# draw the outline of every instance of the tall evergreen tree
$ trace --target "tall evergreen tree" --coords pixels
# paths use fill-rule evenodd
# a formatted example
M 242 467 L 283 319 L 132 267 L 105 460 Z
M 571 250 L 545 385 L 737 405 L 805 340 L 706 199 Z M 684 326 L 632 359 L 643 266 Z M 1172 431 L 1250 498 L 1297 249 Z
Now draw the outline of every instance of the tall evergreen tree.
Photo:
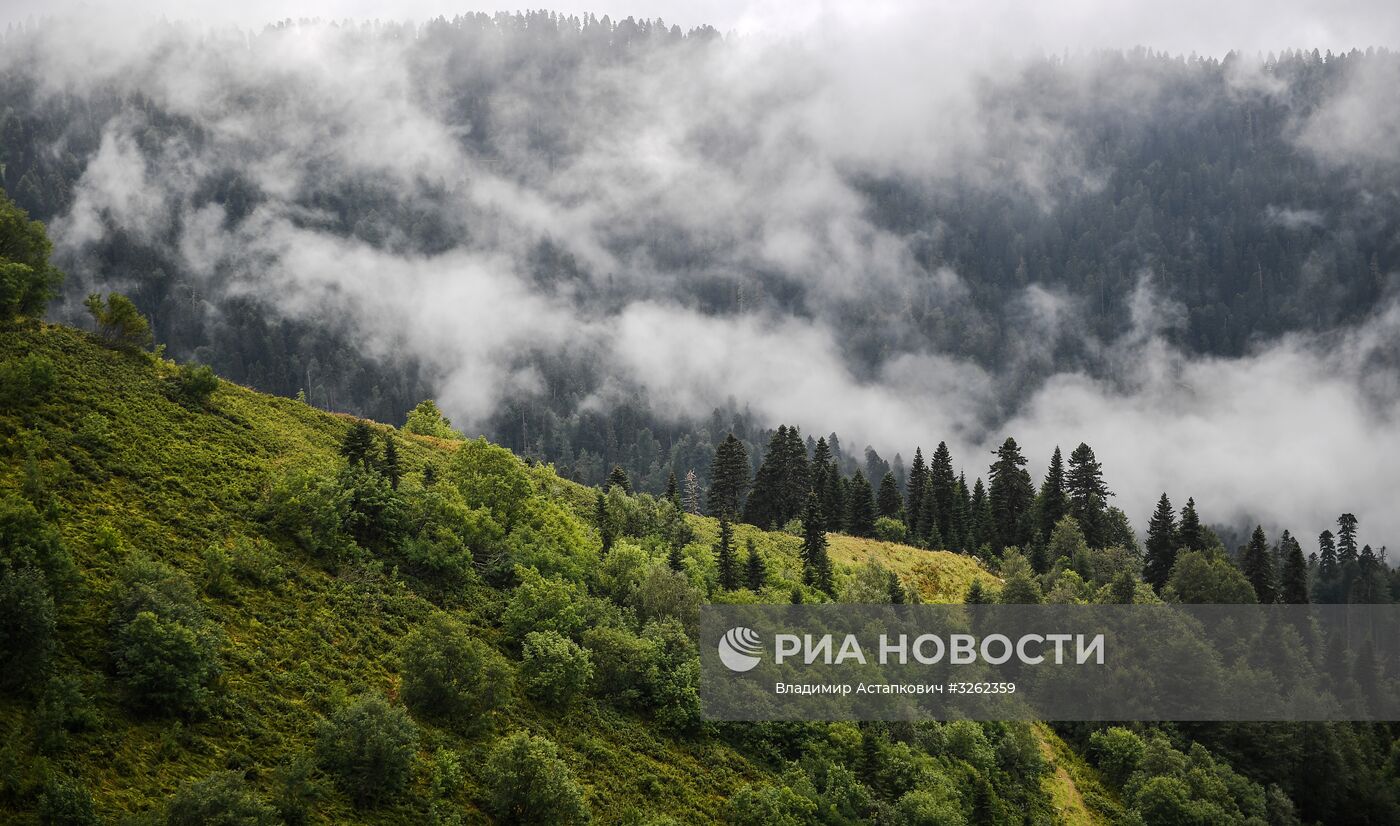
M 970 493 L 963 473 L 959 473 L 955 483 L 952 504 L 953 513 L 949 520 L 951 534 L 944 536 L 952 551 L 967 552 L 976 548 L 971 545 L 970 533 L 973 528 L 973 522 Z
M 969 504 L 970 518 L 970 528 L 966 548 L 968 554 L 976 554 L 980 552 L 983 545 L 990 544 L 994 526 L 992 512 L 983 482 L 979 476 L 975 481 Z
M 677 509 L 681 509 L 682 505 L 676 476 L 673 469 L 668 475 L 667 484 L 665 492 L 665 499 L 673 504 Z
M 1188 550 L 1205 551 L 1205 535 L 1195 505 L 1193 498 L 1188 498 L 1186 505 L 1182 508 L 1180 524 L 1178 530 L 1178 544 L 1179 548 Z
M 1246 546 L 1240 560 L 1240 568 L 1252 586 L 1260 604 L 1270 604 L 1276 601 L 1277 595 L 1272 555 L 1262 526 L 1256 526 L 1249 542 Z
M 844 530 L 846 526 L 847 503 L 850 484 L 841 474 L 838 459 L 833 459 L 826 474 L 826 489 L 822 497 L 822 506 L 821 513 L 825 520 L 825 529 L 834 532 Z
M 1338 553 L 1341 563 L 1356 563 L 1359 558 L 1357 535 L 1358 518 L 1350 513 L 1344 513 L 1337 520 L 1339 527 L 1337 538 Z
M 614 487 L 618 487 L 625 493 L 630 494 L 631 490 L 630 481 L 624 469 L 619 465 L 614 465 L 604 486 L 604 491 L 609 490 Z
M 782 525 L 799 515 L 804 504 L 806 495 L 811 488 L 811 477 L 805 447 L 798 428 L 781 425 L 771 439 L 744 509 L 744 521 L 765 528 Z
M 356 421 L 349 429 L 343 438 L 339 450 L 340 455 L 346 460 L 349 465 L 357 465 L 367 468 L 374 468 L 378 463 L 378 457 L 376 453 L 374 433 L 369 424 L 363 421 Z
M 1280 601 L 1286 604 L 1306 604 L 1310 602 L 1309 592 L 1308 567 L 1300 543 L 1285 531 L 1285 539 L 1281 540 L 1281 549 L 1283 557 Z
M 794 425 L 788 428 L 787 438 L 784 445 L 784 464 L 778 492 L 778 524 L 785 524 L 800 517 L 806 503 L 806 499 L 812 487 L 812 472 L 806 448 L 799 428 Z
M 881 481 L 877 499 L 877 507 L 879 516 L 895 519 L 903 519 L 903 501 L 896 481 L 893 472 L 886 472 Z
M 1078 521 L 1091 548 L 1103 548 L 1105 543 L 1107 498 L 1113 495 L 1104 482 L 1101 465 L 1097 460 L 1093 451 L 1087 444 L 1082 443 L 1071 453 L 1066 478 L 1066 490 L 1069 500 L 1070 512 Z
M 714 548 L 717 564 L 718 584 L 721 589 L 731 591 L 739 588 L 739 570 L 736 553 L 733 544 L 733 528 L 726 514 L 721 514 L 719 521 L 719 538 Z
M 711 469 L 711 482 L 707 503 L 711 515 L 735 518 L 741 513 L 743 501 L 751 485 L 750 468 L 746 447 L 730 432 L 716 450 Z
M 1068 513 L 1068 499 L 1065 484 L 1064 467 L 1060 447 L 1055 447 L 1046 476 L 1042 483 L 1037 501 L 1038 509 L 1040 534 L 1043 541 L 1048 542 L 1050 536 L 1059 520 Z
M 921 507 L 920 528 L 917 539 L 923 546 L 933 550 L 943 549 L 947 543 L 939 528 L 940 521 L 934 492 L 931 484 L 925 484 L 922 493 L 923 503 Z
M 995 453 L 997 459 L 989 469 L 990 488 L 988 495 L 992 526 L 990 534 L 986 539 L 997 553 L 1009 546 L 1026 547 L 1030 538 L 1030 516 L 1035 494 L 1029 474 L 1024 469 L 1026 461 L 1013 437 L 1008 437 Z
M 924 521 L 924 509 L 925 493 L 929 486 L 929 473 L 920 447 L 916 447 L 916 451 L 908 477 L 906 517 L 910 536 L 922 538 L 927 535 L 927 527 Z
M 930 461 L 929 484 L 932 489 L 939 521 L 938 528 L 947 543 L 957 543 L 953 547 L 961 548 L 962 529 L 960 525 L 954 526 L 958 516 L 955 500 L 957 493 L 957 478 L 954 473 L 950 452 L 945 442 L 940 441 Z
M 800 553 L 803 569 L 803 583 L 834 595 L 834 585 L 832 568 L 827 551 L 827 545 L 820 508 L 820 502 L 814 492 L 809 495 L 803 516 L 804 534 Z
M 766 564 L 757 550 L 755 541 L 751 537 L 747 541 L 747 555 L 745 567 L 745 578 L 747 587 L 754 592 L 761 591 L 766 584 L 767 576 Z
M 1319 578 L 1325 581 L 1329 581 L 1336 577 L 1338 572 L 1339 560 L 1334 536 L 1330 530 L 1324 530 L 1319 536 Z
M 873 490 L 862 472 L 857 470 L 851 480 L 846 529 L 852 536 L 869 537 L 874 535 L 874 525 L 876 514 Z
M 391 488 L 397 490 L 402 476 L 402 471 L 396 445 L 392 436 L 386 433 L 384 439 L 383 458 L 381 464 L 381 471 L 390 484 Z
M 1176 525 L 1175 512 L 1165 492 L 1161 496 L 1156 509 L 1149 522 L 1147 534 L 1143 579 L 1159 592 L 1168 580 L 1176 560 L 1179 539 Z
M 610 516 L 607 508 L 606 495 L 600 490 L 597 494 L 595 504 L 595 523 L 600 533 L 601 551 L 602 555 L 606 556 L 612 548 L 615 540 Z

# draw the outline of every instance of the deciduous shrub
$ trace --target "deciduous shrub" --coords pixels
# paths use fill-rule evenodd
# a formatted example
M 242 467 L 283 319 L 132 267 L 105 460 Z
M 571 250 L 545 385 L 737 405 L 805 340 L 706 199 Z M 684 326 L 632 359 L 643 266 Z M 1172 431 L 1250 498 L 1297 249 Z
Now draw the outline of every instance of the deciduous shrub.
M 907 527 L 902 520 L 890 517 L 880 517 L 875 520 L 875 537 L 883 541 L 902 543 L 906 541 L 907 535 Z
M 0 407 L 18 408 L 36 403 L 48 395 L 55 383 L 55 369 L 52 360 L 38 354 L 32 353 L 21 358 L 7 360 L 0 364 Z
M 45 826 L 96 826 L 101 822 L 95 812 L 92 798 L 86 787 L 79 780 L 71 778 L 56 778 L 46 783 L 40 796 L 38 808 L 39 823 Z
M 204 405 L 219 386 L 219 379 L 210 366 L 186 363 L 180 366 L 172 383 L 173 396 L 178 400 L 193 405 Z
M 91 293 L 83 304 L 95 322 L 97 335 L 107 346 L 125 350 L 139 350 L 151 347 L 153 338 L 147 319 L 142 316 L 130 299 L 117 293 L 107 295 L 105 303 L 100 295 Z
M 0 561 L 0 689 L 11 690 L 29 689 L 37 686 L 48 667 L 50 658 L 55 647 L 55 615 L 54 604 L 43 577 L 35 568 L 28 566 L 16 569 L 6 562 Z
M 555 631 L 536 631 L 525 636 L 521 670 L 527 693 L 539 701 L 558 706 L 568 705 L 577 697 L 588 690 L 593 677 L 593 667 L 589 653 L 574 642 Z
M 118 678 L 128 702 L 136 708 L 151 711 L 171 711 L 189 715 L 204 711 L 211 696 L 211 686 L 221 671 L 218 653 L 222 640 L 221 630 L 209 620 L 189 581 L 169 566 L 149 560 L 134 560 L 123 568 L 115 592 L 111 623 L 113 633 L 112 652 Z
M 183 787 L 170 799 L 165 812 L 165 826 L 273 826 L 280 823 L 276 810 L 256 795 L 246 782 L 242 774 L 235 771 L 222 771 Z
M 557 747 L 546 738 L 517 732 L 502 740 L 493 748 L 485 768 L 485 779 L 489 792 L 490 809 L 502 823 L 547 826 L 588 823 L 590 819 L 581 791 L 568 768 L 558 756 Z
M 418 730 L 403 708 L 392 706 L 380 695 L 368 695 L 338 711 L 318 728 L 316 750 L 318 765 L 333 778 L 340 789 L 359 807 L 374 806 L 399 794 L 407 786 L 418 741 Z
M 435 614 L 406 637 L 400 647 L 403 678 L 403 700 L 415 713 L 447 722 L 460 729 L 470 729 L 488 721 L 490 713 L 508 704 L 513 692 L 514 675 L 510 664 L 486 643 L 472 638 L 463 626 L 444 614 Z

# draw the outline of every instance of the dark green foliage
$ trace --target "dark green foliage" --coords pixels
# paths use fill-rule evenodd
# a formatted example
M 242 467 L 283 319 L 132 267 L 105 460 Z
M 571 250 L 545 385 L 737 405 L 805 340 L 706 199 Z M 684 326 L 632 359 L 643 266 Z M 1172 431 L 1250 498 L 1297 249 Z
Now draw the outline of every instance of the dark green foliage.
M 418 740 L 417 728 L 402 708 L 392 706 L 380 695 L 367 695 L 336 712 L 319 726 L 317 732 L 316 756 L 319 766 L 333 778 L 342 791 L 359 807 L 374 806 L 398 796 L 407 785 Z
M 723 590 L 736 590 L 739 586 L 739 570 L 736 552 L 733 541 L 733 529 L 726 516 L 721 515 L 719 522 L 719 534 L 714 550 L 716 562 L 718 586 Z
M 556 746 L 546 738 L 518 732 L 500 741 L 492 750 L 485 766 L 485 780 L 488 787 L 490 808 L 501 823 L 525 826 L 565 826 L 590 822 L 590 815 L 584 802 L 582 792 L 565 763 L 559 758 Z
M 612 519 L 607 507 L 607 500 L 604 492 L 600 490 L 596 497 L 594 512 L 595 525 L 599 532 L 601 549 L 601 553 L 605 555 L 612 549 L 615 539 L 614 528 L 612 524 Z
M 834 594 L 834 583 L 831 565 L 827 550 L 827 544 L 819 502 L 815 493 L 810 493 L 803 517 L 803 540 L 800 553 L 802 567 L 803 583 L 830 594 Z
M 1339 528 L 1337 536 L 1337 546 L 1340 564 L 1356 563 L 1359 558 L 1357 535 L 1358 518 L 1354 515 L 1349 513 L 1343 513 L 1337 520 Z
M 6 322 L 17 316 L 39 316 L 63 280 L 63 274 L 49 263 L 52 245 L 41 222 L 29 220 L 28 213 L 16 205 L 4 192 L 0 190 L 0 322 Z
M 281 821 L 275 808 L 259 798 L 248 785 L 242 773 L 234 771 L 221 771 L 195 783 L 182 787 L 167 804 L 164 821 L 166 826 L 274 826 Z
M 847 494 L 847 514 L 845 522 L 846 532 L 854 536 L 865 537 L 874 537 L 875 520 L 877 516 L 873 490 L 861 471 L 856 471 L 850 482 L 850 488 Z
M 1046 476 L 1042 483 L 1037 500 L 1038 526 L 1042 540 L 1047 542 L 1056 525 L 1068 512 L 1069 504 L 1061 450 L 1057 445 L 1052 455 Z
M 56 646 L 56 617 L 54 604 L 43 575 L 33 567 L 14 568 L 10 564 L 0 563 L 0 689 L 9 690 L 25 689 L 37 686 L 48 668 L 51 656 Z
M 997 459 L 989 469 L 990 487 L 987 495 L 992 524 L 990 535 L 982 537 L 982 541 L 989 541 L 995 551 L 1011 546 L 1023 546 L 1029 543 L 1032 531 L 1031 512 L 1035 496 L 1030 476 L 1024 469 L 1026 461 L 1013 437 L 1008 437 L 996 452 Z
M 208 617 L 191 584 L 182 574 L 162 563 L 138 558 L 126 564 L 121 573 L 114 594 L 111 614 L 112 656 L 117 677 L 127 701 L 135 708 L 144 712 L 195 715 L 206 711 L 212 695 L 212 686 L 221 671 L 219 651 L 223 641 L 222 631 Z
M 747 542 L 747 555 L 745 565 L 745 586 L 758 593 L 766 584 L 767 578 L 767 571 L 765 562 L 757 549 L 755 543 L 751 537 Z
M 950 549 L 960 549 L 963 535 L 955 507 L 957 496 L 957 478 L 955 477 L 950 452 L 945 442 L 940 441 L 930 461 L 929 484 L 933 497 L 937 521 L 938 532 Z
M 76 571 L 68 549 L 64 546 L 54 525 L 32 502 L 7 491 L 0 491 L 0 564 L 15 569 L 32 568 L 41 573 L 49 593 L 60 602 L 76 580 Z M 32 491 L 36 498 L 43 499 L 42 480 L 36 477 L 27 481 L 27 486 L 41 488 Z
M 211 368 L 205 365 L 187 363 L 180 365 L 172 382 L 174 397 L 189 405 L 203 405 L 208 403 L 209 399 L 219 386 L 219 380 Z
M 927 536 L 928 526 L 926 522 L 924 503 L 926 495 L 930 492 L 930 481 L 929 472 L 923 456 L 921 447 L 916 447 L 915 454 L 907 479 L 907 496 L 906 521 L 910 536 L 920 538 Z M 936 521 L 936 512 L 928 515 Z
M 1324 530 L 1319 536 L 1319 578 L 1324 581 L 1329 581 L 1337 575 L 1339 564 L 1339 560 L 1334 536 L 1330 530 Z
M 969 605 L 979 605 L 990 604 L 994 601 L 987 593 L 982 585 L 981 578 L 973 580 L 963 601 Z
M 1164 599 L 1190 604 L 1249 604 L 1257 602 L 1257 595 L 1250 581 L 1232 564 L 1221 556 L 1199 551 L 1183 551 L 1179 555 L 1163 594 Z
M 1180 523 L 1178 529 L 1178 546 L 1182 549 L 1201 551 L 1206 550 L 1206 541 L 1205 532 L 1198 515 L 1193 498 L 1188 498 L 1186 505 L 1182 508 Z
M 707 500 L 709 514 L 717 516 L 723 514 L 735 519 L 741 511 L 743 502 L 750 486 L 750 468 L 746 447 L 730 432 L 716 450 L 710 472 L 711 482 Z
M 752 491 L 744 507 L 744 521 L 765 528 L 780 527 L 799 515 L 812 484 L 812 479 L 805 447 L 798 428 L 781 425 L 770 440 L 762 463 L 754 480 Z
M 1307 561 L 1304 556 L 1302 548 L 1298 541 L 1285 531 L 1281 540 L 1282 568 L 1279 601 L 1285 604 L 1306 604 L 1310 602 L 1310 592 Z
M 393 436 L 389 433 L 385 433 L 383 454 L 380 466 L 380 471 L 387 480 L 392 489 L 397 490 L 402 477 L 402 471 L 398 451 Z
M 1261 526 L 1256 526 L 1249 542 L 1246 546 L 1240 560 L 1240 568 L 1255 592 L 1258 603 L 1269 604 L 1276 601 L 1277 592 L 1274 560 L 1265 535 Z
M 0 366 L 0 407 L 21 408 L 41 402 L 51 391 L 55 383 L 55 370 L 53 362 L 44 356 L 32 353 L 21 358 L 5 360 Z
M 664 496 L 665 499 L 673 504 L 679 510 L 683 508 L 675 472 L 671 471 L 668 475 L 667 484 Z
M 399 648 L 403 682 L 402 695 L 404 703 L 416 714 L 425 718 L 442 721 L 459 730 L 470 731 L 488 725 L 492 714 L 509 703 L 513 692 L 514 675 L 510 664 L 485 642 L 471 637 L 465 627 L 447 615 L 438 613 L 431 616 L 404 639 Z
M 877 516 L 895 519 L 904 520 L 904 503 L 896 481 L 893 472 L 888 472 L 882 477 L 877 497 Z
M 631 484 L 626 472 L 621 466 L 615 465 L 609 474 L 608 479 L 603 489 L 605 492 L 615 487 L 620 488 L 623 493 L 631 494 Z
M 965 535 L 964 550 L 969 553 L 979 552 L 984 545 L 988 545 L 993 541 L 996 526 L 989 499 L 981 478 L 976 478 L 968 504 L 967 526 Z
M 147 319 L 141 315 L 132 301 L 124 295 L 113 293 L 107 296 L 105 303 L 99 294 L 90 294 L 83 305 L 95 322 L 97 335 L 104 344 L 115 349 L 135 351 L 149 348 L 154 341 Z
M 578 697 L 588 692 L 591 686 L 594 670 L 589 653 L 572 640 L 553 630 L 528 633 L 524 639 L 521 677 L 527 694 L 537 701 L 556 707 L 568 706 Z
M 374 432 L 368 422 L 361 420 L 353 423 L 347 431 L 340 445 L 339 452 L 349 466 L 357 466 L 367 469 L 378 467 L 380 459 L 376 449 Z
M 1081 443 L 1070 455 L 1065 487 L 1069 502 L 1069 510 L 1079 523 L 1091 548 L 1101 548 L 1106 546 L 1106 520 L 1107 498 L 1112 495 L 1103 479 L 1102 469 L 1093 451 L 1087 444 Z
M 1175 563 L 1179 539 L 1176 526 L 1175 513 L 1165 492 L 1161 495 L 1156 509 L 1149 522 L 1147 535 L 1143 577 L 1155 590 L 1160 591 L 1170 576 L 1171 570 Z
M 102 822 L 96 815 L 91 795 L 83 784 L 78 779 L 58 777 L 46 783 L 40 796 L 38 807 L 38 819 L 41 826 L 97 826 Z

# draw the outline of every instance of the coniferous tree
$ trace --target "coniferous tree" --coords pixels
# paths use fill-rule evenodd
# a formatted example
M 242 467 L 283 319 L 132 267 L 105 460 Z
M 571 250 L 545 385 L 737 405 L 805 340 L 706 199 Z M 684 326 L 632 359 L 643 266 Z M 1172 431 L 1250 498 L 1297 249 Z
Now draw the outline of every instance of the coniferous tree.
M 944 538 L 939 529 L 939 516 L 934 492 L 931 484 L 924 483 L 922 496 L 923 502 L 920 511 L 920 531 L 917 538 L 922 545 L 932 550 L 942 549 L 946 543 Z
M 614 465 L 604 486 L 604 491 L 609 490 L 614 487 L 618 487 L 625 493 L 630 494 L 631 490 L 630 481 L 624 469 L 619 465 Z
M 383 458 L 381 465 L 381 471 L 390 484 L 391 488 L 397 490 L 402 476 L 401 466 L 395 442 L 391 436 L 386 434 L 384 440 Z
M 1047 474 L 1041 485 L 1038 500 L 1039 529 L 1042 539 L 1047 542 L 1058 521 L 1068 513 L 1068 500 L 1065 485 L 1064 467 L 1060 448 L 1056 446 L 1051 459 Z
M 874 525 L 876 514 L 873 490 L 861 471 L 857 470 L 852 478 L 849 494 L 848 513 L 846 528 L 851 535 L 861 537 L 869 537 L 874 535 Z
M 711 466 L 711 483 L 707 502 L 711 515 L 717 516 L 736 517 L 742 512 L 741 506 L 750 487 L 750 468 L 747 451 L 742 443 L 730 432 L 717 449 Z
M 438 473 L 435 465 L 429 463 L 424 466 L 422 473 L 422 484 L 424 488 L 429 488 L 435 485 L 437 481 Z
M 778 521 L 782 526 L 794 519 L 799 518 L 805 506 L 807 496 L 812 488 L 812 470 L 808 459 L 806 447 L 798 426 L 789 426 L 784 449 L 784 463 L 778 491 Z
M 1174 510 L 1165 492 L 1161 496 L 1156 509 L 1149 522 L 1147 534 L 1143 579 L 1159 592 L 1168 580 L 1176 560 L 1179 539 L 1177 529 Z
M 1337 547 L 1340 562 L 1344 565 L 1348 563 L 1356 563 L 1359 558 L 1357 535 L 1358 520 L 1352 513 L 1344 513 L 1338 519 L 1339 530 L 1337 536 Z
M 365 468 L 374 468 L 378 463 L 374 444 L 375 440 L 373 430 L 365 421 L 356 421 L 347 432 L 343 439 L 339 448 L 340 455 L 345 458 L 349 465 L 358 465 Z
M 745 567 L 745 578 L 747 587 L 751 590 L 757 592 L 762 590 L 766 583 L 767 575 L 766 564 L 757 550 L 755 541 L 750 537 L 747 541 L 747 557 Z
M 698 516 L 701 512 L 701 488 L 697 477 L 693 469 L 689 469 L 685 476 L 683 505 L 686 512 Z
M 810 465 L 810 490 L 817 492 L 825 513 L 832 513 L 827 509 L 831 503 L 827 499 L 829 488 L 830 476 L 832 472 L 831 463 L 832 459 L 830 449 L 825 437 L 817 439 Z M 802 504 L 805 510 L 805 497 Z
M 984 545 L 990 543 L 994 527 L 990 504 L 983 482 L 979 476 L 975 481 L 969 504 L 970 518 L 969 538 L 966 543 L 966 553 L 977 554 Z
M 985 591 L 980 578 L 973 580 L 964 599 L 965 604 L 972 605 L 983 605 L 992 604 L 993 600 L 989 594 Z
M 1337 576 L 1339 561 L 1334 536 L 1330 530 L 1324 530 L 1319 536 L 1319 578 L 1324 581 L 1329 581 Z
M 895 572 L 891 571 L 888 575 L 888 591 L 890 604 L 898 605 L 906 603 L 906 592 L 898 576 Z
M 719 587 L 724 590 L 731 591 L 739 588 L 739 571 L 736 553 L 733 544 L 733 528 L 726 514 L 721 514 L 719 521 L 719 537 L 714 549 L 716 557 Z
M 1024 469 L 1026 461 L 1013 437 L 1008 437 L 995 453 L 997 459 L 989 469 L 990 487 L 988 493 L 988 507 L 991 514 L 991 529 L 985 538 L 997 552 L 1008 546 L 1026 546 L 1030 538 L 1030 515 L 1035 496 L 1030 476 Z
M 1301 546 L 1296 539 L 1285 533 L 1286 539 L 1281 541 L 1283 560 L 1282 568 L 1280 602 L 1287 604 L 1305 604 L 1310 603 L 1308 575 L 1308 567 Z
M 963 532 L 960 525 L 955 525 L 958 515 L 955 500 L 957 493 L 957 478 L 954 473 L 950 452 L 945 442 L 940 441 L 931 459 L 929 473 L 929 484 L 933 492 L 938 518 L 938 528 L 945 541 L 955 548 L 961 548 L 961 544 Z
M 682 505 L 676 476 L 673 469 L 668 475 L 667 484 L 665 492 L 665 499 L 673 504 L 677 509 L 681 509 Z
M 683 542 L 679 533 L 675 532 L 672 536 L 669 545 L 667 560 L 668 566 L 670 569 L 678 573 L 684 573 Z
M 838 460 L 833 459 L 826 474 L 826 489 L 821 499 L 821 514 L 825 520 L 825 529 L 834 532 L 843 530 L 846 526 L 846 521 L 849 481 L 842 476 Z
M 1270 604 L 1276 601 L 1277 595 L 1272 555 L 1262 526 L 1256 526 L 1249 542 L 1246 546 L 1240 560 L 1240 568 L 1252 586 L 1260 604 Z
M 831 565 L 827 551 L 827 545 L 819 501 L 814 493 L 809 495 L 803 518 L 804 532 L 800 555 L 803 567 L 803 583 L 830 594 L 834 594 L 834 585 Z
M 1105 543 L 1107 498 L 1112 495 L 1103 480 L 1102 468 L 1088 444 L 1082 443 L 1071 453 L 1066 478 L 1066 490 L 1069 500 L 1070 512 L 1078 521 L 1091 548 L 1102 548 Z
M 798 428 L 782 425 L 772 437 L 744 508 L 744 521 L 765 528 L 783 525 L 800 514 L 807 493 L 811 488 L 811 476 L 805 448 Z
M 878 516 L 896 519 L 903 519 L 903 501 L 896 481 L 893 472 L 886 472 L 881 481 L 877 501 Z
M 925 494 L 928 489 L 929 473 L 920 447 L 917 447 L 908 477 L 907 488 L 907 506 L 906 510 L 907 524 L 910 536 L 920 538 L 927 536 L 928 530 L 924 520 L 924 510 Z
M 1181 518 L 1178 530 L 1178 546 L 1182 549 L 1198 551 L 1204 551 L 1206 545 L 1204 532 L 1195 505 L 1193 498 L 1189 498 L 1181 513 Z
M 612 548 L 615 539 L 606 501 L 606 496 L 601 490 L 597 493 L 595 505 L 595 523 L 600 533 L 601 549 L 601 554 L 606 556 Z
M 950 520 L 950 534 L 944 536 L 951 550 L 962 552 L 975 549 L 970 547 L 970 532 L 972 528 L 971 499 L 970 492 L 966 484 L 964 474 L 959 473 L 954 486 L 952 501 L 953 514 Z

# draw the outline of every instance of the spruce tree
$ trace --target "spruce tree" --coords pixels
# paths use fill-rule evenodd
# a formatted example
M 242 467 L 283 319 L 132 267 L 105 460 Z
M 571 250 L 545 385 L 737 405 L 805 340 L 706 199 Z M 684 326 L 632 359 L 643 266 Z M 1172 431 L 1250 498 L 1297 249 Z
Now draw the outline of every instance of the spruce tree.
M 624 469 L 619 465 L 614 465 L 604 486 L 604 491 L 609 490 L 613 487 L 619 487 L 624 493 L 631 494 L 630 481 Z
M 892 571 L 888 575 L 888 591 L 890 604 L 898 605 L 906 603 L 906 592 L 897 574 Z
M 1334 536 L 1330 530 L 1324 530 L 1319 536 L 1319 576 L 1322 581 L 1331 581 L 1338 574 L 1339 561 Z
M 391 435 L 385 434 L 384 441 L 383 458 L 381 464 L 381 471 L 390 484 L 391 488 L 397 490 L 402 476 L 402 472 L 398 453 L 395 442 Z
M 833 459 L 826 474 L 826 488 L 821 497 L 821 513 L 825 520 L 825 529 L 832 532 L 843 531 L 846 526 L 845 516 L 847 512 L 847 495 L 850 482 L 841 475 L 838 461 Z
M 962 529 L 955 524 L 957 518 L 957 511 L 955 499 L 957 495 L 957 478 L 954 473 L 950 452 L 945 442 L 940 441 L 931 459 L 929 473 L 929 484 L 933 492 L 938 519 L 938 528 L 945 541 L 955 548 L 961 548 Z
M 1104 482 L 1101 465 L 1097 460 L 1093 451 L 1087 444 L 1081 443 L 1070 455 L 1066 480 L 1066 490 L 1069 500 L 1070 512 L 1079 523 L 1090 546 L 1094 548 L 1103 548 L 1105 543 L 1107 498 L 1113 495 Z
M 821 437 L 817 441 L 810 464 L 810 490 L 816 491 L 820 500 L 825 513 L 834 512 L 827 509 L 831 503 L 827 500 L 832 471 L 831 464 L 831 452 L 825 437 Z M 805 509 L 805 496 L 802 504 Z
M 364 421 L 356 421 L 350 428 L 342 440 L 339 450 L 340 455 L 352 466 L 357 465 L 367 468 L 372 468 L 379 462 L 376 454 L 374 434 L 370 426 Z
M 422 484 L 424 488 L 429 488 L 435 485 L 437 481 L 438 475 L 435 465 L 429 463 L 424 466 L 422 473 Z
M 923 488 L 922 497 L 923 501 L 920 511 L 920 528 L 917 539 L 925 547 L 932 550 L 944 549 L 945 541 L 939 527 L 939 515 L 932 485 L 926 483 Z
M 765 529 L 770 529 L 774 525 L 779 507 L 778 500 L 780 496 L 782 467 L 787 436 L 787 425 L 780 425 L 769 441 L 764 457 L 754 478 L 751 491 L 744 505 L 743 514 L 744 521 Z
M 803 567 L 803 583 L 834 595 L 834 585 L 831 565 L 827 551 L 827 545 L 819 501 L 814 493 L 809 495 L 803 518 L 804 532 L 800 555 Z
M 1310 600 L 1307 564 L 1301 546 L 1295 538 L 1289 536 L 1281 544 L 1283 557 L 1280 601 L 1286 604 L 1308 604 Z
M 1194 498 L 1189 498 L 1181 513 L 1181 518 L 1178 530 L 1178 547 L 1185 550 L 1205 551 L 1205 535 L 1194 502 Z
M 745 567 L 745 578 L 747 587 L 754 592 L 760 592 L 765 585 L 767 577 L 766 565 L 763 559 L 759 554 L 754 540 L 750 537 L 747 541 L 747 557 Z
M 1030 514 L 1034 499 L 1034 492 L 1030 477 L 1024 469 L 1026 461 L 1013 437 L 1008 437 L 995 453 L 997 459 L 989 469 L 990 487 L 988 493 L 988 507 L 991 514 L 991 529 L 985 538 L 997 552 L 1008 546 L 1026 546 L 1029 540 Z
M 846 529 L 852 536 L 869 537 L 874 535 L 874 525 L 876 514 L 873 490 L 861 471 L 857 470 L 851 481 Z
M 991 597 L 985 590 L 980 578 L 973 580 L 964 599 L 965 604 L 970 605 L 985 605 L 994 603 Z
M 1249 542 L 1246 546 L 1240 560 L 1240 568 L 1252 586 L 1260 604 L 1270 604 L 1276 601 L 1277 593 L 1276 589 L 1272 555 L 1262 526 L 1256 526 Z
M 1062 517 L 1068 513 L 1068 500 L 1065 485 L 1064 467 L 1060 447 L 1055 447 L 1046 476 L 1042 483 L 1037 501 L 1039 521 L 1038 529 L 1043 540 L 1047 542 L 1056 525 Z
M 595 505 L 595 524 L 599 531 L 601 544 L 601 555 L 606 556 L 612 548 L 615 540 L 611 523 L 611 518 L 608 512 L 605 494 L 601 490 L 597 493 Z
M 677 479 L 673 469 L 668 475 L 667 484 L 665 492 L 665 499 L 673 504 L 678 509 L 682 508 Z
M 907 485 L 907 499 L 908 505 L 906 509 L 907 525 L 910 537 L 923 538 L 929 533 L 924 520 L 924 505 L 926 492 L 929 487 L 929 473 L 920 447 L 916 447 L 916 452 L 909 473 Z
M 970 491 L 965 483 L 965 474 L 959 473 L 955 483 L 951 506 L 953 510 L 949 523 L 949 532 L 944 538 L 950 549 L 960 552 L 968 552 L 970 543 L 969 536 L 972 526 Z
M 789 521 L 799 518 L 805 506 L 807 496 L 812 488 L 812 469 L 808 459 L 806 445 L 802 438 L 800 430 L 796 425 L 789 426 L 783 452 L 784 460 L 779 484 L 777 500 L 778 511 L 776 515 L 779 525 L 786 525 Z
M 1342 564 L 1357 562 L 1359 558 L 1357 536 L 1357 528 L 1358 522 L 1357 517 L 1350 513 L 1344 513 L 1337 520 L 1339 527 L 1337 538 L 1337 543 L 1339 558 Z
M 731 591 L 739 588 L 739 572 L 736 554 L 733 545 L 733 528 L 726 514 L 721 514 L 719 521 L 719 537 L 714 549 L 716 557 L 718 578 L 718 584 L 721 589 Z
M 717 449 L 711 466 L 711 483 L 707 502 L 711 515 L 717 516 L 736 517 L 742 512 L 741 507 L 751 483 L 749 460 L 746 447 L 730 432 Z
M 877 501 L 878 516 L 896 519 L 903 519 L 903 501 L 896 481 L 893 472 L 886 472 L 881 481 Z
M 1159 592 L 1165 585 L 1175 564 L 1178 545 L 1178 537 L 1174 510 L 1165 492 L 1161 496 L 1156 509 L 1149 522 L 1147 534 L 1143 579 Z
M 979 476 L 975 482 L 969 505 L 970 527 L 965 551 L 970 554 L 977 554 L 983 546 L 990 543 L 992 533 L 994 529 L 992 512 L 983 482 Z
M 670 540 L 667 559 L 668 567 L 675 572 L 683 574 L 685 572 L 683 555 L 684 539 L 680 531 L 673 531 Z

